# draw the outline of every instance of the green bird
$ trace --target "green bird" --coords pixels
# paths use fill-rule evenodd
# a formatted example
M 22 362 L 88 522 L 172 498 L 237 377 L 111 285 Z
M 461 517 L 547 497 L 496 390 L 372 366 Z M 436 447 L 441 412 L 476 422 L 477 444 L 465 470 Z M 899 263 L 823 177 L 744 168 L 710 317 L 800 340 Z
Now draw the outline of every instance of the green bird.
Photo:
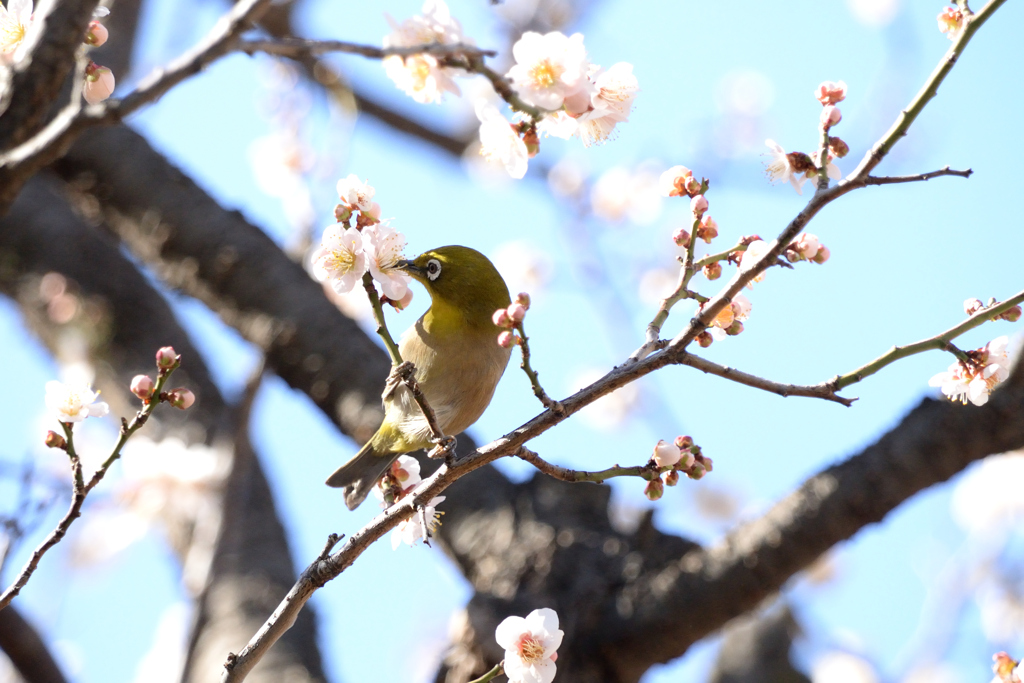
M 496 341 L 500 330 L 492 320 L 494 312 L 511 304 L 508 287 L 493 264 L 480 252 L 464 246 L 444 246 L 424 253 L 413 260 L 401 260 L 397 266 L 423 285 L 431 298 L 431 307 L 400 337 L 399 348 L 402 358 L 415 364 L 415 377 L 444 434 L 454 435 L 464 431 L 478 419 L 490 402 L 497 384 L 509 361 L 511 349 L 500 346 Z M 354 509 L 362 502 L 384 472 L 400 455 L 433 446 L 427 422 L 408 388 L 402 383 L 385 390 L 383 401 L 385 417 L 379 429 L 353 458 L 336 470 L 326 481 L 328 486 L 345 488 L 345 502 L 349 509 Z

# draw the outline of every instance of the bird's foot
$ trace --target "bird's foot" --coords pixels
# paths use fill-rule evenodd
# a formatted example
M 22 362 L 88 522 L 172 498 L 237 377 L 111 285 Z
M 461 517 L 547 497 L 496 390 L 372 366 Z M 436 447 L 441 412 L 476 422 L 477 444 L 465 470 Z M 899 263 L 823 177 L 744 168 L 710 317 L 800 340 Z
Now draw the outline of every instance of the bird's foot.
M 412 362 L 406 361 L 398 365 L 393 365 L 386 381 L 382 398 L 387 399 L 394 392 L 398 385 L 408 381 L 413 375 L 415 371 L 415 367 Z
M 455 455 L 455 448 L 457 441 L 454 436 L 443 436 L 442 438 L 433 440 L 436 446 L 428 453 L 428 457 L 432 459 L 437 459 L 444 458 L 447 463 L 451 462 Z

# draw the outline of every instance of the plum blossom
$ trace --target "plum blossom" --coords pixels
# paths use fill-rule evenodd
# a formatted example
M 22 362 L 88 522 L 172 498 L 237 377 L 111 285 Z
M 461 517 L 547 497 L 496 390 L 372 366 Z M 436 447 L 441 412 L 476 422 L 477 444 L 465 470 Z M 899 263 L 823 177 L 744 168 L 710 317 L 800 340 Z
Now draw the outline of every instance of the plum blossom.
M 750 270 L 771 248 L 767 242 L 758 239 L 750 243 L 742 254 L 740 265 L 740 271 Z M 752 282 L 761 282 L 764 278 L 764 271 L 752 280 Z
M 526 618 L 511 616 L 502 621 L 496 629 L 495 636 L 497 643 L 505 650 L 504 663 L 504 671 L 511 683 L 550 683 L 555 678 L 557 651 L 565 634 L 558 627 L 558 614 L 550 608 L 542 608 L 531 612 Z
M 752 303 L 744 296 L 738 293 L 729 305 L 723 308 L 709 325 L 709 332 L 714 340 L 720 341 L 727 336 L 738 334 L 743 328 L 742 323 L 747 320 L 752 308 Z
M 665 440 L 659 440 L 654 449 L 652 458 L 656 464 L 660 467 L 672 466 L 678 463 L 682 456 L 680 448 L 673 443 L 666 442 Z
M 412 547 L 419 540 L 426 542 L 440 524 L 440 517 L 443 513 L 436 510 L 437 506 L 445 500 L 445 496 L 439 496 L 434 498 L 422 508 L 417 510 L 411 517 L 399 523 L 392 532 L 391 541 L 393 550 L 403 543 Z
M 363 242 L 368 270 L 373 278 L 378 281 L 385 296 L 394 301 L 402 300 L 408 290 L 410 277 L 396 268 L 398 261 L 402 260 L 406 241 L 404 235 L 390 226 L 378 223 L 363 229 Z
M 813 164 L 807 155 L 800 153 L 787 154 L 782 147 L 773 140 L 769 139 L 764 142 L 769 147 L 771 160 L 766 166 L 766 172 L 771 182 L 788 181 L 794 188 L 798 194 L 802 194 L 802 186 L 806 179 L 803 174 L 813 169 Z M 807 163 L 804 163 L 804 158 L 807 158 Z
M 23 41 L 32 20 L 33 5 L 32 0 L 9 0 L 6 8 L 0 6 L 0 64 L 10 63 L 12 55 Z
M 667 197 L 688 195 L 686 188 L 686 184 L 689 179 L 693 178 L 691 170 L 679 164 L 668 169 L 662 173 L 659 179 L 659 191 L 661 195 Z
M 488 160 L 501 163 L 512 178 L 519 179 L 523 178 L 527 170 L 529 154 L 526 145 L 510 124 L 495 107 L 481 100 L 476 107 L 476 113 L 481 123 L 479 133 L 481 144 L 480 154 Z
M 940 387 L 941 392 L 953 400 L 958 400 L 965 404 L 969 401 L 978 406 L 984 405 L 997 384 L 1005 380 L 1009 375 L 1009 364 L 1007 352 L 1008 337 L 1002 336 L 989 342 L 985 347 L 967 353 L 972 362 L 968 363 L 957 359 L 946 371 L 933 376 L 929 382 L 930 386 Z
M 531 31 L 524 34 L 513 46 L 513 53 L 516 63 L 507 74 L 522 99 L 532 105 L 553 111 L 562 107 L 566 100 L 577 95 L 579 90 L 593 87 L 587 77 L 589 65 L 583 42 L 583 35 L 578 33 L 568 37 L 557 31 L 542 35 Z
M 91 62 L 86 68 L 83 89 L 83 96 L 88 104 L 97 104 L 109 98 L 115 88 L 115 79 L 110 69 Z
M 461 74 L 461 70 L 441 66 L 437 58 L 428 54 L 418 54 L 405 57 L 393 55 L 382 60 L 387 74 L 401 90 L 419 103 L 440 103 L 446 91 L 456 95 L 461 93 L 452 76 Z M 406 20 L 399 24 L 388 16 L 393 32 L 383 40 L 383 47 L 408 47 L 431 44 L 453 45 L 464 42 L 461 24 L 451 16 L 448 8 L 443 0 L 426 0 L 419 15 Z
M 964 17 L 962 11 L 947 6 L 937 17 L 937 21 L 940 32 L 945 33 L 950 40 L 957 40 L 964 25 Z
M 57 381 L 51 381 L 46 383 L 45 405 L 50 413 L 63 423 L 83 422 L 87 417 L 102 417 L 109 412 L 109 404 L 97 400 L 100 392 L 95 392 L 87 385 L 67 385 Z
M 90 22 L 84 43 L 92 47 L 98 47 L 104 45 L 107 41 L 109 37 L 109 31 L 104 25 L 95 20 Z
M 373 212 L 375 208 L 379 211 L 379 205 L 372 201 L 375 194 L 375 188 L 369 185 L 367 181 L 361 181 L 355 174 L 351 174 L 337 182 L 337 191 L 340 201 L 352 210 Z
M 831 81 L 824 81 L 819 85 L 815 94 L 816 99 L 824 105 L 834 105 L 844 100 L 847 92 L 847 86 L 844 81 L 833 82 Z
M 355 228 L 346 228 L 340 224 L 334 224 L 325 229 L 320 246 L 312 254 L 311 261 L 313 277 L 322 283 L 328 281 L 335 292 L 345 294 L 352 290 L 366 271 L 366 257 L 363 251 L 363 235 Z
M 627 122 L 637 93 L 639 89 L 638 82 L 632 71 L 632 64 L 620 62 L 605 70 L 598 70 L 594 84 L 596 91 L 591 98 L 590 109 L 577 117 L 578 126 L 577 133 L 585 146 L 602 143 L 608 140 L 617 124 Z
M 791 262 L 806 260 L 812 261 L 816 257 L 821 246 L 817 236 L 809 233 L 802 233 L 797 239 L 792 242 L 784 253 L 787 259 Z

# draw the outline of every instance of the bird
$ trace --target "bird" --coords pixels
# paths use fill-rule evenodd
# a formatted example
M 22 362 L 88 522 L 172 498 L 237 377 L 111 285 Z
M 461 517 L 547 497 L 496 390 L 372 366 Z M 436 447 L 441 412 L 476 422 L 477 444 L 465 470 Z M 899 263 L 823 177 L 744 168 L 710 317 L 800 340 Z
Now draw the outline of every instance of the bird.
M 511 304 L 508 287 L 491 261 L 480 252 L 466 246 L 448 245 L 427 251 L 412 260 L 398 260 L 396 267 L 424 286 L 431 299 L 431 306 L 401 337 L 398 345 L 401 358 L 415 365 L 415 378 L 445 435 L 458 434 L 476 422 L 491 401 L 497 384 L 509 361 L 511 350 L 498 344 L 497 337 L 501 330 L 492 319 L 496 311 Z M 427 422 L 408 387 L 394 380 L 394 372 L 383 394 L 385 417 L 380 427 L 359 452 L 327 478 L 327 486 L 345 489 L 345 502 L 350 511 L 358 507 L 384 472 L 401 455 L 434 446 Z

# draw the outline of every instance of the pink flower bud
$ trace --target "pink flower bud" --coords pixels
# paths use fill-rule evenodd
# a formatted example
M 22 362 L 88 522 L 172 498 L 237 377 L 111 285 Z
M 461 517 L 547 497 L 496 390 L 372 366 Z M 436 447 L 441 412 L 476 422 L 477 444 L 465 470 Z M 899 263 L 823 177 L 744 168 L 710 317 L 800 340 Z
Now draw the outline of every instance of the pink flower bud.
M 658 467 L 665 467 L 674 465 L 680 460 L 681 456 L 680 449 L 673 444 L 660 439 L 654 448 L 652 458 Z
M 351 219 L 353 212 L 351 207 L 343 203 L 338 203 L 334 209 L 334 215 L 338 223 L 343 223 L 348 221 Z
M 963 14 L 960 10 L 947 7 L 937 17 L 938 27 L 940 31 L 948 36 L 952 40 L 956 39 L 963 25 Z
M 161 369 L 168 369 L 174 367 L 178 360 L 178 357 L 173 347 L 168 346 L 159 349 L 156 354 L 156 359 L 157 367 Z
M 85 82 L 83 88 L 83 95 L 88 104 L 97 104 L 109 98 L 115 88 L 115 80 L 113 75 L 109 68 L 98 65 L 91 61 L 86 70 Z
M 517 302 L 513 302 L 507 309 L 508 316 L 516 323 L 520 322 L 524 319 L 527 309 L 521 304 Z
M 51 430 L 47 432 L 47 433 L 44 439 L 44 443 L 47 447 L 52 448 L 65 449 L 67 445 L 64 437 Z
M 677 447 L 681 450 L 686 450 L 690 448 L 694 445 L 693 439 L 688 435 L 681 435 L 677 436 L 674 442 Z
M 849 152 L 849 146 L 844 141 L 837 137 L 831 136 L 829 138 L 829 149 L 832 154 L 833 155 L 838 158 L 844 158 Z
M 676 486 L 679 480 L 679 472 L 676 470 L 671 470 L 663 475 L 664 484 L 671 487 Z
M 152 378 L 147 375 L 137 375 L 132 380 L 130 386 L 131 392 L 139 398 L 145 400 L 152 396 L 155 384 Z
M 821 125 L 826 129 L 828 129 L 840 122 L 842 117 L 841 112 L 838 107 L 831 105 L 826 105 L 823 108 L 820 118 Z
M 503 331 L 498 335 L 497 340 L 498 345 L 504 348 L 510 348 L 518 342 L 518 338 L 510 331 Z
M 101 46 L 108 41 L 109 33 L 105 26 L 97 21 L 92 21 L 89 25 L 84 43 L 94 47 Z
M 1012 307 L 998 317 L 1002 319 L 1011 322 L 1016 322 L 1021 318 L 1022 314 L 1022 309 L 1020 305 Z
M 650 501 L 656 501 L 662 497 L 664 490 L 664 486 L 660 477 L 648 482 L 644 490 L 644 494 Z
M 711 472 L 713 469 L 713 462 L 711 458 L 699 454 L 695 456 L 695 461 L 700 462 L 707 472 Z
M 847 92 L 847 86 L 844 81 L 835 82 L 825 81 L 819 85 L 815 95 L 817 100 L 824 105 L 833 105 L 844 100 Z
M 707 348 L 712 344 L 714 340 L 712 336 L 709 332 L 705 330 L 698 334 L 696 338 L 697 343 L 703 348 Z
M 700 194 L 702 187 L 702 183 L 692 176 L 686 178 L 683 184 L 683 188 L 688 195 L 692 197 Z
M 703 267 L 703 275 L 710 281 L 718 279 L 722 273 L 722 268 L 719 262 L 714 262 Z
M 970 316 L 977 312 L 985 307 L 983 303 L 977 298 L 964 300 L 964 310 L 966 315 Z
M 680 227 L 673 235 L 673 240 L 679 247 L 688 247 L 690 240 L 690 233 L 684 228 Z
M 700 226 L 697 229 L 697 236 L 709 244 L 714 238 L 718 236 L 717 222 L 707 214 L 702 217 Z
M 691 211 L 696 216 L 702 216 L 705 211 L 709 208 L 708 200 L 702 195 L 697 195 L 691 199 Z
M 818 250 L 813 259 L 812 259 L 814 263 L 819 264 L 823 264 L 829 259 L 830 255 L 830 250 L 824 245 L 819 245 Z
M 496 310 L 492 316 L 492 320 L 496 327 L 508 329 L 512 327 L 513 322 L 506 308 Z
M 692 176 L 692 172 L 687 168 L 680 165 L 672 167 L 664 172 L 660 177 L 659 184 L 660 191 L 663 196 L 681 196 L 688 193 L 685 189 L 686 180 Z
M 166 400 L 174 407 L 183 410 L 187 409 L 193 405 L 196 399 L 195 394 L 187 388 L 179 387 L 166 394 Z
M 535 157 L 539 152 L 540 143 L 538 135 L 535 129 L 529 129 L 522 135 L 522 139 L 526 147 L 529 159 Z
M 525 309 L 529 309 L 531 305 L 531 299 L 529 294 L 525 292 L 520 292 L 515 299 L 515 303 L 522 305 Z
M 694 462 L 686 472 L 689 478 L 695 480 L 700 480 L 706 475 L 707 471 L 703 465 L 698 462 Z
M 744 328 L 743 323 L 738 320 L 734 320 L 734 322 L 725 330 L 726 334 L 730 336 L 734 336 L 738 335 L 743 332 Z

